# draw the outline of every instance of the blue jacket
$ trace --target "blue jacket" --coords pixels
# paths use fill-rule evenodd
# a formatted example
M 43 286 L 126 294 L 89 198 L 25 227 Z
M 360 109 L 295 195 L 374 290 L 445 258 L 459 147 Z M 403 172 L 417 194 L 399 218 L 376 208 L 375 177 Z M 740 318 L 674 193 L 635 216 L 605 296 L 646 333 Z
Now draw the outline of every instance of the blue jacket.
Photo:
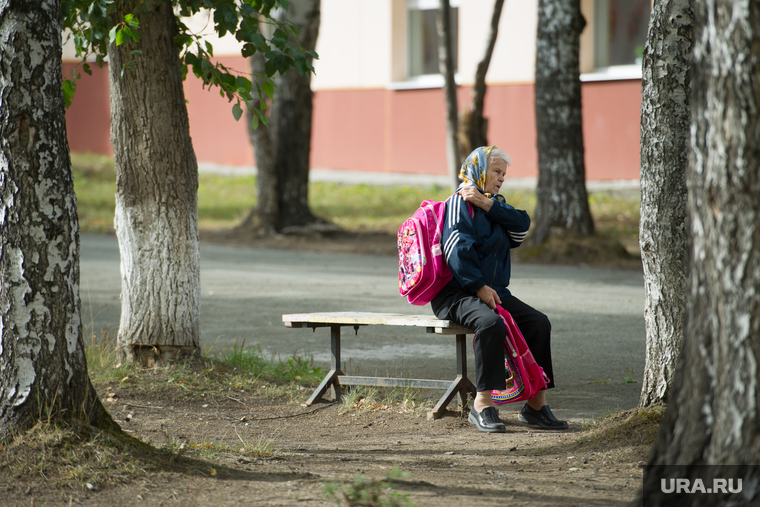
M 442 241 L 446 262 L 453 275 L 450 285 L 458 286 L 474 293 L 484 285 L 491 287 L 502 297 L 510 294 L 508 288 L 511 272 L 510 249 L 518 247 L 524 240 L 530 225 L 530 219 L 526 211 L 516 209 L 511 205 L 495 200 L 488 212 L 472 205 L 474 214 L 471 218 L 468 204 L 458 193 L 448 199 Z

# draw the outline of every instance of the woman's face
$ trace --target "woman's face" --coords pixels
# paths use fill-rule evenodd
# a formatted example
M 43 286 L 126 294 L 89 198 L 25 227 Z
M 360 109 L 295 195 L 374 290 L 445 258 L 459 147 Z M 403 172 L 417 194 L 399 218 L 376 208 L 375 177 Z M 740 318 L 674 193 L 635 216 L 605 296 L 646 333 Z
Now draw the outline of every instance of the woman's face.
M 488 164 L 486 175 L 485 192 L 495 195 L 498 194 L 501 187 L 504 181 L 507 167 L 507 163 L 501 159 L 495 159 Z

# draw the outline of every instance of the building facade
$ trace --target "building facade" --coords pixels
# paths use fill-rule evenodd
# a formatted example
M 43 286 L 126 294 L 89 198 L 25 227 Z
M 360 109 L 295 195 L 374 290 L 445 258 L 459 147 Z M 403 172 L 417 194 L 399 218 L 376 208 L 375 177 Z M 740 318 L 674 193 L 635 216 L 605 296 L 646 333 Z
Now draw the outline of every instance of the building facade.
M 321 23 L 313 81 L 314 103 L 311 168 L 446 175 L 445 107 L 441 77 L 437 72 L 437 38 L 434 15 L 439 0 L 321 0 Z M 587 25 L 581 37 L 581 72 L 586 171 L 588 180 L 636 180 L 639 176 L 641 78 L 640 63 L 649 18 L 650 0 L 581 0 Z M 511 155 L 510 177 L 537 177 L 537 162 L 534 90 L 535 47 L 538 0 L 506 0 L 502 14 L 498 37 L 486 80 L 488 87 L 485 103 L 489 141 Z M 190 74 L 185 86 L 193 142 L 198 162 L 232 166 L 253 166 L 255 162 L 244 119 L 236 123 L 231 113 L 232 104 L 215 92 L 209 92 Z M 66 119 L 71 150 L 110 154 L 107 70 L 94 68 L 93 76 L 83 75 Z M 484 55 L 494 0 L 453 0 L 459 109 L 468 108 L 476 67 Z M 211 38 L 216 56 L 228 66 L 244 73 L 250 68 L 234 40 Z M 64 50 L 65 72 L 73 66 L 73 55 Z M 207 23 L 206 16 L 192 20 L 201 30 Z

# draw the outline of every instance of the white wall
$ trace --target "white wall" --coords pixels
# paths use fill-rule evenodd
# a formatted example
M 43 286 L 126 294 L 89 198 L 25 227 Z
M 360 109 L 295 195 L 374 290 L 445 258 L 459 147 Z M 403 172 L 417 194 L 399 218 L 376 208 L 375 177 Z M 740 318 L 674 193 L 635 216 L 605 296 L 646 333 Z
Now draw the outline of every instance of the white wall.
M 321 58 L 313 63 L 317 74 L 312 82 L 315 89 L 347 88 L 383 88 L 391 81 L 391 53 L 392 47 L 391 0 L 321 0 L 321 26 L 316 50 Z
M 488 83 L 525 83 L 534 81 L 535 67 L 535 53 L 537 24 L 537 0 L 506 0 L 501 15 L 498 35 L 486 79 Z M 461 0 L 459 11 L 460 30 L 459 35 L 459 76 L 461 84 L 472 84 L 478 64 L 483 58 L 489 32 L 494 0 Z

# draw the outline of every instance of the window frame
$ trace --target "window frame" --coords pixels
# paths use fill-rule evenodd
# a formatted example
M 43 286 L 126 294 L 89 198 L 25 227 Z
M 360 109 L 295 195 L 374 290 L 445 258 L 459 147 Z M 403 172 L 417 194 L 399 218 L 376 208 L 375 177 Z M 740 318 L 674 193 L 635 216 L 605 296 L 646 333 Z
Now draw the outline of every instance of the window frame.
M 607 33 L 602 22 L 601 17 L 605 16 L 605 23 L 609 15 L 609 8 L 606 17 L 603 11 L 602 1 L 609 5 L 610 0 L 592 0 L 590 12 L 583 13 L 592 19 L 591 27 L 592 33 L 590 38 L 592 69 L 590 72 L 581 73 L 580 77 L 581 81 L 600 81 L 621 80 L 642 79 L 642 74 L 641 61 L 631 64 L 599 66 L 597 64 L 600 52 L 600 39 Z M 653 1 L 650 0 L 650 20 Z
M 405 0 L 404 13 L 406 18 L 405 49 L 404 53 L 405 57 L 404 80 L 390 83 L 387 88 L 393 90 L 440 88 L 444 87 L 444 77 L 439 73 L 412 75 L 412 60 L 411 53 L 412 49 L 411 44 L 412 38 L 411 34 L 410 11 L 415 10 L 434 10 L 440 7 L 440 0 Z M 457 9 L 456 14 L 458 24 L 458 10 L 462 0 L 450 0 L 450 7 Z M 458 70 L 455 73 L 455 82 L 460 85 Z M 459 31 L 457 28 L 457 40 L 453 41 L 459 47 L 458 40 Z M 458 60 L 455 65 L 458 69 Z

